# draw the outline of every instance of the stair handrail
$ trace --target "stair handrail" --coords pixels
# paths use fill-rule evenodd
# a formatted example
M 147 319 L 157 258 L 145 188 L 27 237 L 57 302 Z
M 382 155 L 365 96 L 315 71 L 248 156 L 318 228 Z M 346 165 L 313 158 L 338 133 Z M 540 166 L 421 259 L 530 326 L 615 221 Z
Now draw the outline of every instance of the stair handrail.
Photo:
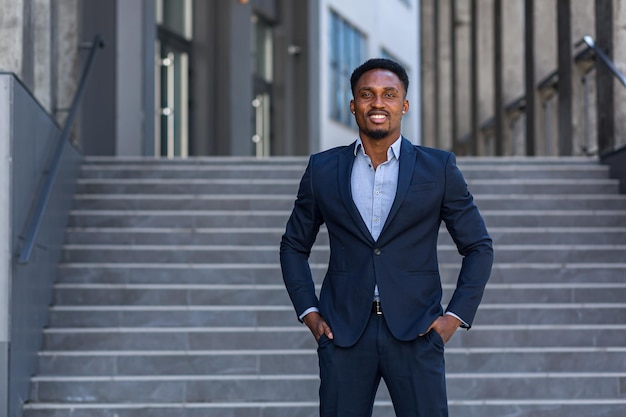
M 576 46 L 579 46 L 585 43 L 589 49 L 591 49 L 604 65 L 605 65 L 624 87 L 626 87 L 626 76 L 616 67 L 614 63 L 606 54 L 601 48 L 597 46 L 594 40 L 591 36 L 587 35 L 580 40 L 576 43 Z
M 42 187 L 36 198 L 36 203 L 32 217 L 28 225 L 23 245 L 18 258 L 18 263 L 25 264 L 29 262 L 41 225 L 59 168 L 62 155 L 66 145 L 69 141 L 70 134 L 73 123 L 86 83 L 97 50 L 104 47 L 104 43 L 101 35 L 95 35 L 91 43 L 86 45 L 81 45 L 89 48 L 89 52 L 76 90 L 69 110 L 66 118 L 49 166 L 46 172 L 46 177 Z
M 602 49 L 596 45 L 594 40 L 591 36 L 586 35 L 574 44 L 576 48 L 582 45 L 586 45 L 585 49 L 577 54 L 575 58 L 576 62 L 588 60 L 590 56 L 588 52 L 591 51 L 605 65 L 624 87 L 626 87 L 626 76 L 618 69 L 614 63 Z M 536 87 L 537 91 L 542 92 L 557 90 L 559 82 L 558 77 L 558 70 L 554 70 L 537 83 Z M 505 107 L 505 115 L 511 115 L 524 113 L 526 104 L 525 95 L 522 95 L 510 102 Z M 480 124 L 479 131 L 482 132 L 492 129 L 495 123 L 495 117 L 491 116 Z M 471 140 L 469 132 L 460 138 L 460 143 L 466 143 Z

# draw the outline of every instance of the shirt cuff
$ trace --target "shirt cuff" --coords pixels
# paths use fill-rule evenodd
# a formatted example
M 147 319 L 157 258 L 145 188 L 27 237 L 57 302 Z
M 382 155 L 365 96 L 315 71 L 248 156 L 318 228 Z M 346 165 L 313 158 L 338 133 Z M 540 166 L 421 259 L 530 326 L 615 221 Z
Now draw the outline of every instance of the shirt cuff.
M 470 327 L 466 322 L 453 312 L 448 311 L 444 314 L 449 315 L 450 315 L 456 318 L 461 321 L 461 325 L 460 327 L 465 329 L 469 329 Z
M 300 321 L 302 321 L 306 315 L 312 312 L 319 312 L 319 309 L 316 307 L 311 307 L 307 309 L 299 316 Z

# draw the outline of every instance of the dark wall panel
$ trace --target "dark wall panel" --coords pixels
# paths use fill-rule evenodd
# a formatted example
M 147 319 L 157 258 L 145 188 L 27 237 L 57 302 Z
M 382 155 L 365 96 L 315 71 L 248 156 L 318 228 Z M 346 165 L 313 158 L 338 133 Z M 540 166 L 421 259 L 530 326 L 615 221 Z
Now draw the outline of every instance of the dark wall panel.
M 80 117 L 80 146 L 85 155 L 116 155 L 115 143 L 116 127 L 116 65 L 117 59 L 116 48 L 116 1 L 81 0 L 81 41 L 86 42 L 91 41 L 94 35 L 100 34 L 104 40 L 105 48 L 100 50 L 96 55 L 93 67 L 83 96 Z

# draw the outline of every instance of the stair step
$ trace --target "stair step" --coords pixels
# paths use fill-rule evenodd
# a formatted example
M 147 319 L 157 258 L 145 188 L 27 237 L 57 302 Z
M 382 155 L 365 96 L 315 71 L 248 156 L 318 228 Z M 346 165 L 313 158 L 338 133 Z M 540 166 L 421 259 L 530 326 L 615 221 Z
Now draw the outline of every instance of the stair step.
M 307 157 L 265 158 L 216 157 L 185 159 L 86 157 L 78 184 L 50 313 L 49 327 L 44 331 L 38 375 L 32 378 L 32 400 L 24 406 L 24 417 L 312 417 L 318 415 L 317 347 L 308 329 L 298 322 L 283 285 L 278 260 L 279 243 L 307 162 Z M 450 417 L 621 417 L 626 415 L 626 369 L 624 339 L 626 332 L 626 195 L 618 195 L 618 184 L 594 158 L 523 158 L 463 157 L 457 159 L 494 240 L 496 261 L 471 332 L 459 330 L 446 347 Z M 456 285 L 461 257 L 442 224 L 438 251 L 445 303 Z M 313 278 L 319 287 L 327 269 L 328 235 L 323 226 L 311 256 Z M 375 403 L 375 417 L 395 417 L 384 382 Z
M 265 178 L 292 178 L 300 179 L 306 167 L 306 163 L 285 164 L 279 165 L 245 164 L 153 164 L 149 165 L 132 163 L 104 164 L 84 164 L 81 170 L 81 178 L 92 179 L 159 178 L 175 179 L 180 178 L 192 179 L 197 178 L 230 178 L 248 178 L 258 176 Z M 607 178 L 609 170 L 607 166 L 574 164 L 549 165 L 541 164 L 518 164 L 505 166 L 492 164 L 466 164 L 460 163 L 459 166 L 467 179 L 490 179 L 496 176 L 502 179 L 538 179 L 551 178 L 584 179 Z
M 256 211 L 244 210 L 239 211 L 217 210 L 73 210 L 70 214 L 69 227 L 178 227 L 191 228 L 236 227 L 252 228 L 259 227 L 284 227 L 290 212 L 279 210 Z M 488 227 L 623 227 L 626 222 L 626 210 L 492 210 L 484 210 L 482 214 Z
M 82 245 L 65 245 L 62 257 L 63 262 L 126 262 L 149 263 L 153 262 L 170 263 L 216 263 L 220 262 L 231 263 L 279 263 L 278 244 L 270 245 L 108 245 Z M 626 252 L 626 245 L 531 245 L 498 245 L 495 255 L 498 261 L 509 263 L 518 262 L 608 262 L 623 257 Z M 449 263 L 461 260 L 457 248 L 452 245 L 443 245 L 438 247 L 438 259 L 442 262 Z M 327 262 L 330 250 L 328 246 L 316 246 L 311 253 L 310 261 L 316 263 Z
M 156 284 L 171 282 L 173 275 L 178 283 L 211 283 L 236 284 L 241 283 L 274 284 L 282 282 L 282 278 L 279 265 L 262 263 L 230 264 L 223 263 L 209 264 L 204 263 L 194 264 L 170 263 L 108 263 L 95 262 L 91 263 L 60 263 L 59 268 L 59 282 L 68 283 L 152 283 Z M 626 262 L 599 263 L 595 262 L 585 263 L 512 263 L 496 262 L 493 267 L 489 283 L 548 282 L 559 282 L 572 283 L 589 281 L 589 275 L 593 274 L 593 282 L 623 282 L 626 275 Z M 440 272 L 443 283 L 456 283 L 460 266 L 458 263 L 440 263 Z M 313 277 L 317 284 L 321 282 L 328 265 L 319 263 L 311 265 Z
M 156 404 L 152 403 L 93 403 L 89 404 L 79 403 L 34 403 L 25 405 L 25 417 L 50 417 L 50 410 L 54 410 L 54 417 L 110 417 L 113 409 L 116 417 L 262 417 L 318 417 L 319 411 L 317 401 L 287 402 L 266 402 L 214 403 L 203 402 L 193 403 L 188 402 Z M 570 417 L 574 416 L 597 417 L 623 417 L 626 413 L 626 400 L 610 398 L 574 398 L 568 399 L 471 400 L 463 399 L 453 399 L 449 401 L 449 417 L 499 417 L 513 415 L 517 417 Z M 379 417 L 396 417 L 390 401 L 377 401 L 374 406 L 374 416 Z
M 150 350 L 179 350 L 183 351 L 212 349 L 221 342 L 214 339 L 220 336 L 240 344 L 242 338 L 235 332 L 227 331 L 233 327 L 225 328 L 226 324 L 215 323 L 213 327 L 182 327 L 172 324 L 168 327 L 89 328 L 84 329 L 74 328 L 48 330 L 44 332 L 44 349 L 53 351 L 73 349 L 82 351 L 123 350 L 145 351 Z M 474 326 L 471 331 L 457 333 L 446 348 L 478 348 L 489 347 L 493 348 L 572 347 L 600 347 L 623 346 L 624 333 L 622 313 L 621 321 L 615 320 L 614 325 L 600 325 L 596 328 L 591 324 L 584 326 L 579 324 L 567 326 L 561 323 L 550 325 L 523 325 L 507 324 Z M 281 339 L 300 341 L 293 348 L 310 342 L 310 335 L 301 330 L 292 332 L 284 331 L 282 327 L 275 327 L 276 332 L 282 331 Z M 258 323 L 267 328 L 265 335 L 273 333 L 271 327 L 280 325 L 273 321 L 269 323 Z M 231 348 L 231 352 L 237 351 L 236 344 Z M 485 341 L 485 337 L 498 338 Z M 248 324 L 257 320 L 249 320 Z M 267 343 L 277 343 L 275 340 Z
M 285 194 L 207 194 L 203 195 L 183 194 L 76 194 L 75 199 L 75 208 L 79 210 L 291 210 L 296 196 L 292 193 Z M 481 210 L 526 209 L 544 210 L 548 209 L 571 210 L 600 209 L 626 209 L 626 196 L 622 195 L 592 193 L 594 194 L 482 194 L 474 197 Z
M 225 194 L 290 194 L 295 197 L 300 178 L 290 179 L 272 179 L 258 178 L 236 179 L 165 179 L 157 178 L 135 179 L 131 178 L 113 179 L 88 179 L 82 178 L 77 181 L 77 193 L 82 194 L 94 193 L 99 194 L 106 193 L 153 194 L 157 193 L 172 194 L 210 194 L 214 193 Z M 466 181 L 471 192 L 476 195 L 501 193 L 506 194 L 607 194 L 619 192 L 619 181 L 614 179 L 560 179 L 479 179 Z
M 283 333 L 271 332 L 259 344 L 257 350 L 231 350 L 230 346 L 241 344 L 250 333 L 241 333 L 238 340 L 229 339 L 230 345 L 221 342 L 223 351 L 216 350 L 196 351 L 109 351 L 94 352 L 86 351 L 45 351 L 40 353 L 39 375 L 92 376 L 159 375 L 231 375 L 245 373 L 295 374 L 309 372 L 317 367 L 317 357 L 312 336 L 308 333 L 305 344 L 303 338 L 288 337 L 285 341 L 293 349 L 265 348 L 266 339 L 270 337 L 281 337 Z M 559 372 L 566 368 L 569 372 L 626 372 L 626 364 L 624 360 L 625 348 L 523 348 L 514 349 L 485 348 L 481 349 L 447 348 L 446 353 L 446 367 L 459 373 L 476 372 L 514 373 L 527 372 Z M 253 337 L 265 336 L 257 333 Z
M 278 244 L 285 228 L 250 228 L 236 227 L 188 228 L 171 227 L 167 228 L 123 227 L 116 228 L 98 227 L 80 227 L 66 229 L 66 243 L 70 245 L 84 244 L 137 245 L 241 245 L 257 245 Z M 566 241 L 571 245 L 619 244 L 626 241 L 626 227 L 494 227 L 488 230 L 496 246 L 518 244 L 561 244 Z M 439 244 L 453 245 L 452 239 L 443 228 L 439 235 Z M 328 245 L 328 235 L 323 228 L 316 241 L 316 245 Z
M 293 326 L 296 319 L 291 307 L 285 305 L 276 307 L 258 306 L 192 306 L 188 305 L 170 306 L 114 306 L 52 306 L 50 314 L 50 322 L 55 325 L 84 327 L 109 325 L 122 326 L 242 326 L 252 325 Z M 503 325 L 522 324 L 595 324 L 599 323 L 616 324 L 626 322 L 626 303 L 571 303 L 549 304 L 534 303 L 496 304 L 483 303 L 477 313 L 476 323 Z
M 55 284 L 55 305 L 64 305 L 201 305 L 215 306 L 228 305 L 248 305 L 253 304 L 271 306 L 290 305 L 289 298 L 282 284 L 239 284 L 235 285 L 221 284 Z M 527 302 L 540 303 L 616 303 L 626 300 L 626 283 L 584 283 L 566 284 L 562 283 L 534 284 L 492 284 L 487 285 L 483 297 L 483 303 L 507 303 L 514 304 Z M 443 285 L 443 299 L 449 299 L 452 295 L 455 285 Z M 381 294 L 384 309 L 384 294 Z
M 33 401 L 54 402 L 70 401 L 74 398 L 82 398 L 89 402 L 119 402 L 128 397 L 128 392 L 132 392 L 135 402 L 169 403 L 174 402 L 202 402 L 209 398 L 216 402 L 238 402 L 244 399 L 251 402 L 272 401 L 315 401 L 319 382 L 317 374 L 287 375 L 252 375 L 225 375 L 121 376 L 53 377 L 37 376 L 32 379 L 33 386 L 31 397 Z M 592 372 L 530 373 L 448 373 L 446 379 L 449 399 L 483 398 L 498 399 L 571 399 L 571 393 L 575 392 L 577 398 L 595 399 L 620 398 L 620 381 L 626 378 L 626 373 Z M 386 390 L 380 390 L 376 398 L 390 400 Z

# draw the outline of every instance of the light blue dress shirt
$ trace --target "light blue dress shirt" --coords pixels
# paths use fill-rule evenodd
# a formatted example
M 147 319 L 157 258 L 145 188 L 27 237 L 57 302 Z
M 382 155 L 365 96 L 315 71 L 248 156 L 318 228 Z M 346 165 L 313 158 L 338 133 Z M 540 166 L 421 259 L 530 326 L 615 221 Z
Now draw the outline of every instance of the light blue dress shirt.
M 401 139 L 399 138 L 389 148 L 387 152 L 387 160 L 374 169 L 370 158 L 365 152 L 360 139 L 357 140 L 355 148 L 355 157 L 351 177 L 352 198 L 374 240 L 377 240 L 390 211 L 394 200 L 397 188 L 399 168 L 399 158 Z
M 401 138 L 399 138 L 388 148 L 386 161 L 374 169 L 370 158 L 365 152 L 360 138 L 358 138 L 355 147 L 355 157 L 351 177 L 352 198 L 373 239 L 377 240 L 387 218 L 394 200 L 397 188 L 399 169 L 399 157 L 401 145 Z M 378 287 L 376 286 L 374 300 L 379 301 Z

